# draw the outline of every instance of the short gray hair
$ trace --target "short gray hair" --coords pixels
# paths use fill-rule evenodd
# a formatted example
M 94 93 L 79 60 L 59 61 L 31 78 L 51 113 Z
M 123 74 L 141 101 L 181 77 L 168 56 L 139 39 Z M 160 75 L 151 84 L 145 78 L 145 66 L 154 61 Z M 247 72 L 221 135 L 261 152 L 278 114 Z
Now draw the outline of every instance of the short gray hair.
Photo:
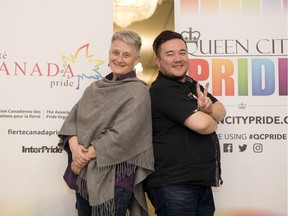
M 135 32 L 130 30 L 121 30 L 116 32 L 115 32 L 112 37 L 111 42 L 112 43 L 116 40 L 121 40 L 134 46 L 137 54 L 140 55 L 141 45 L 142 47 L 142 42 L 141 38 L 138 33 Z

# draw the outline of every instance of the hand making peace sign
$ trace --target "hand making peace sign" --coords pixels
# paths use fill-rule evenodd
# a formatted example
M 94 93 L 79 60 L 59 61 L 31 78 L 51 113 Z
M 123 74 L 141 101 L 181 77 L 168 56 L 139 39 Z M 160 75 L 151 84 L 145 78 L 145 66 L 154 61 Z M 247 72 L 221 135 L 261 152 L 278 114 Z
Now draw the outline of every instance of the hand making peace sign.
M 208 91 L 209 83 L 206 83 L 204 90 L 204 92 L 202 92 L 200 88 L 200 84 L 198 83 L 197 82 L 196 88 L 197 92 L 197 96 L 198 100 L 197 101 L 198 109 L 201 109 L 199 110 L 208 114 L 212 113 L 212 102 L 210 98 L 208 97 L 207 96 Z

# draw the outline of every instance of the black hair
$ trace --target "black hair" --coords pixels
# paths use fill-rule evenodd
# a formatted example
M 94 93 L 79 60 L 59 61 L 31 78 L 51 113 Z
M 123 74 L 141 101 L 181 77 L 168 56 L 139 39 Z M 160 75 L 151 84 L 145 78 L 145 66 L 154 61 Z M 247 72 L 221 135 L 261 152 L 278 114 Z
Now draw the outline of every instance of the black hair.
M 153 43 L 153 50 L 156 56 L 159 57 L 159 49 L 161 45 L 167 41 L 174 39 L 178 39 L 183 40 L 183 41 L 186 45 L 186 42 L 181 34 L 170 30 L 164 30 L 166 31 L 162 31 L 155 39 Z

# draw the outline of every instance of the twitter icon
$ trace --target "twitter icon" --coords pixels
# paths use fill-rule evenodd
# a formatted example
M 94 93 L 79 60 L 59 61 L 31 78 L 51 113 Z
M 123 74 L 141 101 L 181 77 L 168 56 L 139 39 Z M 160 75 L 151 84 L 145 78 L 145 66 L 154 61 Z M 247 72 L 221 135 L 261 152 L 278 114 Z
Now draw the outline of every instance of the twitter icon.
M 246 150 L 247 146 L 248 145 L 244 144 L 242 145 L 238 145 L 239 149 L 240 152 L 244 152 Z

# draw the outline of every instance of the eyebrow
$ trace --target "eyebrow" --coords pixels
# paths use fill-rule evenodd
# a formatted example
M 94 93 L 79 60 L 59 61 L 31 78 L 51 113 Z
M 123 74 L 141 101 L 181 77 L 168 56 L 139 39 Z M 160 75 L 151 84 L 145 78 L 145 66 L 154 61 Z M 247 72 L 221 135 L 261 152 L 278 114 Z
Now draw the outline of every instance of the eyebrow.
M 183 51 L 187 52 L 187 49 L 183 49 L 185 48 L 181 49 L 180 48 L 179 52 L 183 52 Z M 169 51 L 165 52 L 166 54 L 170 52 L 174 52 L 173 53 L 177 51 L 174 50 L 167 50 Z

